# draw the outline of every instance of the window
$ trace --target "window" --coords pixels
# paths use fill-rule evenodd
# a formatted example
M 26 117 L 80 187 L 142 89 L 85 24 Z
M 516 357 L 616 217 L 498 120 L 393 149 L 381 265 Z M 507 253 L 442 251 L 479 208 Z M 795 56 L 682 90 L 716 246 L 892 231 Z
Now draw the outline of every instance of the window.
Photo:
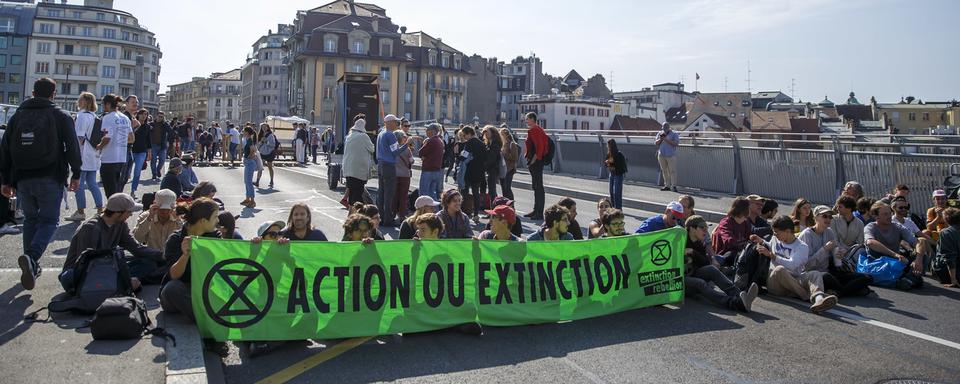
M 129 50 L 124 49 L 122 52 L 122 56 L 124 60 L 133 60 L 133 52 Z
M 40 54 L 50 54 L 51 50 L 52 44 L 48 42 L 39 42 L 41 43 L 37 43 L 37 53 Z
M 900 112 L 895 111 L 893 112 L 891 117 L 893 122 L 899 122 L 900 120 Z
M 130 33 L 130 32 L 125 31 L 121 31 L 121 39 L 125 41 L 130 41 L 131 34 Z
M 67 55 L 73 55 L 74 52 L 73 51 L 74 46 L 71 44 L 64 44 L 63 47 L 62 54 Z
M 117 48 L 113 47 L 104 47 L 103 53 L 103 57 L 105 58 L 112 59 L 116 59 L 117 55 Z
M 323 99 L 326 100 L 331 100 L 333 97 L 333 87 L 324 87 L 323 94 Z
M 233 107 L 233 99 L 231 98 L 232 99 L 227 99 L 227 107 Z
M 389 67 L 381 67 L 380 70 L 380 79 L 383 80 L 390 80 L 390 72 L 391 72 Z
M 335 76 L 336 68 L 335 70 L 336 67 L 334 63 L 325 63 L 324 66 L 324 76 Z
M 105 38 L 114 39 L 116 38 L 116 30 L 114 29 L 104 29 L 103 33 L 103 37 Z
M 353 71 L 356 72 L 360 73 L 364 72 L 364 65 L 361 63 L 357 63 L 353 65 Z
M 16 19 L 12 17 L 0 17 L 0 32 L 13 33 L 16 28 Z
M 63 15 L 62 14 L 60 9 L 48 9 L 47 12 L 47 16 L 52 17 L 60 17 Z
M 36 73 L 45 74 L 49 73 L 49 63 L 47 62 L 37 62 L 36 64 L 35 71 Z
M 222 104 L 222 99 L 218 98 L 216 99 L 215 100 L 215 107 L 220 107 Z
M 88 90 L 88 84 L 85 84 L 81 83 L 79 84 L 78 85 L 78 93 L 87 92 Z
M 128 67 L 122 67 L 121 70 L 120 78 L 123 79 L 131 79 L 132 77 L 132 69 Z
M 916 113 L 912 112 L 911 112 L 909 113 L 908 114 L 908 120 L 911 121 L 916 121 Z
M 453 103 L 455 108 L 459 108 L 460 106 L 460 97 L 459 95 L 455 95 L 454 97 L 453 95 Z
M 226 119 L 228 120 L 232 120 L 233 118 L 233 111 L 231 110 L 227 110 Z
M 22 74 L 16 73 L 12 73 L 8 74 L 8 82 L 11 84 L 18 84 L 22 83 Z
M 364 54 L 366 53 L 365 46 L 364 42 L 359 40 L 352 42 L 351 49 L 351 53 L 356 54 Z
M 261 71 L 263 75 L 271 75 L 272 73 L 272 67 L 268 66 L 264 67 L 263 67 Z
M 460 56 L 458 55 L 454 57 L 454 69 L 458 69 L 457 70 L 461 69 L 462 64 L 462 60 Z
M 21 55 L 11 55 L 10 58 L 10 65 L 22 65 L 23 63 L 23 56 Z
M 0 49 L 7 49 L 8 47 L 8 41 L 6 36 L 0 36 Z
M 383 90 L 381 90 L 380 93 L 381 102 L 384 104 L 390 104 L 390 95 L 389 91 Z
M 0 84 L 2 84 L 6 82 L 6 73 L 2 72 L 0 72 Z M 2 94 L 0 94 L 0 98 L 2 98 Z
M 22 101 L 20 101 L 20 97 L 18 92 L 8 92 L 8 103 L 13 104 L 18 104 Z
M 114 93 L 114 86 L 110 85 L 102 85 L 101 88 L 101 94 L 104 95 Z
M 386 39 L 382 39 L 380 43 L 380 55 L 384 57 L 391 57 L 393 56 L 392 47 L 392 41 Z
M 450 64 L 450 58 L 448 54 L 443 54 L 442 57 L 441 66 L 444 68 L 448 68 Z
M 22 47 L 26 46 L 26 38 L 22 37 L 14 37 L 12 42 L 12 46 L 15 47 Z M 0 31 L 2 31 L 2 22 L 0 22 Z
M 100 21 L 105 21 L 106 19 L 105 14 L 103 13 L 97 13 L 97 20 Z
M 61 89 L 60 93 L 63 94 L 67 95 L 71 93 L 71 84 L 69 83 L 63 82 L 65 83 L 61 83 Z
M 53 34 L 54 32 L 54 25 L 52 24 L 42 23 L 39 25 L 39 29 L 40 33 L 47 34 Z
M 428 54 L 428 62 L 430 66 L 436 66 L 437 64 L 436 53 L 432 50 L 430 50 Z
M 102 69 L 102 77 L 110 78 L 114 78 L 116 75 L 114 66 L 103 66 Z
M 220 112 L 221 111 L 218 110 L 214 111 L 214 118 L 215 120 L 219 120 L 220 118 Z
M 76 26 L 63 26 L 62 31 L 62 33 L 68 35 L 72 36 L 77 34 L 77 31 Z
M 3 54 L 0 54 L 0 68 L 5 68 L 7 65 L 7 55 Z
M 418 73 L 410 71 L 406 72 L 406 82 L 410 84 L 412 84 L 417 82 L 417 74 Z
M 434 93 L 429 93 L 428 96 L 428 105 L 431 106 L 435 105 L 435 97 Z
M 73 17 L 76 19 L 82 19 L 83 17 L 83 12 L 81 11 L 73 11 Z
M 404 95 L 404 102 L 410 104 L 408 103 L 412 103 L 412 92 L 410 91 L 406 91 Z
M 922 119 L 924 121 L 929 121 L 930 119 L 930 114 L 926 112 L 924 114 L 923 112 Z M 13 64 L 12 62 L 11 64 Z
M 324 52 L 330 53 L 334 53 L 337 52 L 337 40 L 338 40 L 336 36 L 326 36 L 324 40 Z

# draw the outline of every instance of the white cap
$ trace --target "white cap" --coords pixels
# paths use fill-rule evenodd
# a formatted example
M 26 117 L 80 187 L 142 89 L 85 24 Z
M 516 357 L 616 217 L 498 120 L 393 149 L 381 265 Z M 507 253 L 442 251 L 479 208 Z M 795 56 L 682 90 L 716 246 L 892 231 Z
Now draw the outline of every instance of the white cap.
M 684 210 L 682 204 L 676 201 L 674 201 L 667 204 L 666 208 L 669 210 L 673 211 L 674 216 L 678 218 L 684 218 L 685 214 L 684 215 Z
M 160 209 L 174 209 L 176 206 L 177 198 L 176 194 L 172 191 L 168 189 L 161 189 L 156 193 L 155 197 L 155 201 Z
M 436 201 L 430 196 L 423 195 L 417 198 L 414 205 L 415 209 L 417 209 L 428 206 L 437 206 L 441 203 Z
M 392 114 L 389 114 L 384 117 L 384 122 L 397 121 L 399 121 L 399 118 Z

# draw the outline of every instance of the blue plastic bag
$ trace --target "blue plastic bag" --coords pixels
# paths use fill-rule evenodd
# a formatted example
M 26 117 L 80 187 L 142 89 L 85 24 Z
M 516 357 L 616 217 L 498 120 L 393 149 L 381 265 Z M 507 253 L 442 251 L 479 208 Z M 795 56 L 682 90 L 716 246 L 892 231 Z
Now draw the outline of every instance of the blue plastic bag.
M 861 252 L 857 266 L 857 272 L 867 274 L 873 277 L 873 285 L 885 287 L 895 287 L 907 266 L 899 260 L 891 257 L 885 256 L 878 258 L 873 258 Z

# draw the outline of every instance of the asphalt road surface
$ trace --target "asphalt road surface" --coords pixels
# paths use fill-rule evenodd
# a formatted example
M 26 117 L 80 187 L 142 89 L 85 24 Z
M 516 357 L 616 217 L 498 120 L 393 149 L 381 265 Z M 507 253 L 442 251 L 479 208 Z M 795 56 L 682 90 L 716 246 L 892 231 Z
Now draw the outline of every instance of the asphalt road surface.
M 485 327 L 483 337 L 444 331 L 356 340 L 317 340 L 288 343 L 268 355 L 251 358 L 234 345 L 220 367 L 207 366 L 209 371 L 222 370 L 225 382 L 250 383 L 269 378 L 283 370 L 296 383 L 396 381 L 411 382 L 528 382 L 583 383 L 646 382 L 669 383 L 874 383 L 897 379 L 915 379 L 941 383 L 960 383 L 960 290 L 944 289 L 928 278 L 926 287 L 909 293 L 875 287 L 876 297 L 844 298 L 836 308 L 821 316 L 810 313 L 806 302 L 760 296 L 751 315 L 742 315 L 690 297 L 682 305 L 653 307 L 574 322 L 513 327 Z M 20 292 L 15 260 L 20 250 L 20 236 L 0 237 L 0 371 L 5 373 L 0 382 L 36 381 L 32 373 L 39 363 L 46 367 L 53 358 L 88 359 L 98 364 L 134 364 L 133 359 L 162 360 L 154 343 L 145 342 L 110 353 L 85 349 L 78 332 L 18 323 L 28 308 L 34 309 L 53 293 Z M 197 168 L 200 179 L 213 181 L 228 209 L 241 216 L 237 226 L 247 239 L 264 220 L 286 220 L 290 205 L 304 200 L 313 210 L 314 223 L 333 240 L 342 237 L 341 225 L 346 213 L 339 203 L 342 192 L 328 190 L 322 165 L 303 168 L 277 168 L 275 191 L 259 190 L 256 209 L 240 209 L 243 198 L 242 168 Z M 54 277 L 63 261 L 62 256 L 75 226 L 63 226 L 42 262 L 47 269 L 39 284 L 54 292 Z M 64 372 L 43 381 L 106 382 L 135 376 L 125 382 L 163 382 L 162 371 L 154 361 L 134 376 L 116 375 L 96 381 L 82 372 Z M 581 224 L 596 216 L 594 201 L 578 201 Z M 532 207 L 532 192 L 516 189 L 518 211 L 524 213 Z M 627 209 L 627 229 L 631 230 L 652 213 Z M 73 350 L 63 348 L 62 335 L 73 337 Z M 547 195 L 548 204 L 561 197 Z M 533 223 L 525 224 L 528 233 L 534 229 Z M 147 192 L 157 187 L 147 184 Z

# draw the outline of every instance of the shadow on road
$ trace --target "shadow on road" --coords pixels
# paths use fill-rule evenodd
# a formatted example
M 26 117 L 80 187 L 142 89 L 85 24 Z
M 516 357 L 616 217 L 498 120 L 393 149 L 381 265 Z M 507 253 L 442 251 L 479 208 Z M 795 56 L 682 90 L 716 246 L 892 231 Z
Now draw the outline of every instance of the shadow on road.
M 23 317 L 28 308 L 32 306 L 34 302 L 31 295 L 18 296 L 23 290 L 22 286 L 18 283 L 4 291 L 0 296 L 0 305 L 3 309 L 0 313 L 0 347 L 22 334 L 31 326 L 31 323 L 23 323 Z

